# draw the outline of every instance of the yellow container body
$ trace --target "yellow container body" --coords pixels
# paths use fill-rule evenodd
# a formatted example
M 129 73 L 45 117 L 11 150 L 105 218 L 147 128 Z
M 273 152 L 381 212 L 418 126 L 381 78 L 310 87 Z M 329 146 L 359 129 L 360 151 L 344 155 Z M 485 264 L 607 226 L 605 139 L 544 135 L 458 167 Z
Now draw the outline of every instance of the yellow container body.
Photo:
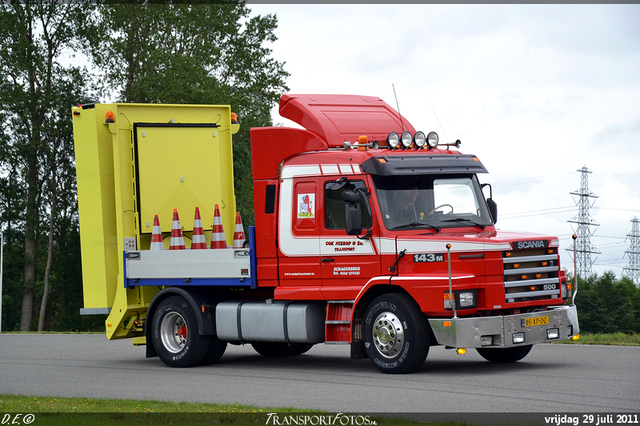
M 199 208 L 206 240 L 210 241 L 215 205 L 219 205 L 227 244 L 232 245 L 236 211 L 233 174 L 232 137 L 238 130 L 240 125 L 231 123 L 230 106 L 138 104 L 97 104 L 72 108 L 77 177 L 85 313 L 109 313 L 106 325 L 108 338 L 136 337 L 136 343 L 145 343 L 140 324 L 145 318 L 147 308 L 159 288 L 139 287 L 127 290 L 124 286 L 123 254 L 126 249 L 149 250 L 155 214 L 159 216 L 165 246 L 168 250 L 174 209 L 178 210 L 187 248 L 190 244 L 190 234 L 193 229 L 195 207 Z

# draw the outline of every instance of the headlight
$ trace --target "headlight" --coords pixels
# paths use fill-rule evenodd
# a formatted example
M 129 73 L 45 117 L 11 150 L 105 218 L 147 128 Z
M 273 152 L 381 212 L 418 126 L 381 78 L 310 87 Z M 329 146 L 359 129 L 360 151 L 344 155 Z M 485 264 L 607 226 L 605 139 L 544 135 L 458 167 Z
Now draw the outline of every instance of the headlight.
M 476 304 L 475 299 L 476 294 L 472 291 L 464 291 L 466 292 L 462 292 L 458 293 L 459 297 L 459 304 L 460 308 L 471 307 L 472 307 Z
M 525 333 L 521 332 L 517 333 L 514 333 L 512 336 L 512 341 L 514 344 L 518 344 L 525 343 Z
M 425 132 L 419 131 L 415 133 L 414 138 L 414 142 L 417 148 L 421 149 L 425 146 L 426 142 L 426 137 L 424 133 Z
M 410 132 L 406 131 L 402 133 L 401 138 L 401 142 L 402 146 L 406 149 L 410 148 L 413 142 L 413 138 Z
M 400 140 L 399 135 L 395 132 L 390 132 L 387 138 L 387 144 L 391 149 L 395 149 L 398 147 Z
M 456 309 L 474 309 L 478 307 L 478 294 L 477 289 L 472 289 L 470 290 L 462 290 L 454 291 L 455 305 Z M 444 295 L 444 306 L 446 310 L 451 310 L 451 304 L 449 298 L 449 292 L 445 290 Z
M 427 136 L 427 144 L 430 149 L 435 149 L 437 146 L 439 142 L 439 138 L 436 132 L 430 132 Z

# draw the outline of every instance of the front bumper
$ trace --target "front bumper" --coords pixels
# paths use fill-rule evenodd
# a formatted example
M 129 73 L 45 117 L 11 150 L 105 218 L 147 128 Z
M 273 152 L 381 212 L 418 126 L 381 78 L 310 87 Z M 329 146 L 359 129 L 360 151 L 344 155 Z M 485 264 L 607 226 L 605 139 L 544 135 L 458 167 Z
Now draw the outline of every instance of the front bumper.
M 579 327 L 576 306 L 556 306 L 543 311 L 505 316 L 458 318 L 428 319 L 438 344 L 458 348 L 505 347 L 511 347 L 556 341 L 568 340 L 579 333 Z M 545 316 L 548 322 L 542 325 L 529 325 L 530 322 L 535 323 L 545 322 Z

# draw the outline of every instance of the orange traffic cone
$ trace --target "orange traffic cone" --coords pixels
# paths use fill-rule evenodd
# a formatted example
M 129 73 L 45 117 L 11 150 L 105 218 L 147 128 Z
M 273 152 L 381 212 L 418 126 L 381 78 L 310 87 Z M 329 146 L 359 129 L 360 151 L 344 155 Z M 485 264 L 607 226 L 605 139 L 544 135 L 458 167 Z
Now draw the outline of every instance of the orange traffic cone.
M 244 243 L 245 239 L 244 230 L 242 224 L 241 217 L 239 212 L 237 211 L 235 228 L 234 233 L 234 237 L 233 248 L 235 249 L 239 248 L 243 248 Z
M 203 227 L 199 210 L 199 207 L 196 207 L 195 210 L 194 224 L 193 229 L 191 247 L 192 250 L 197 249 L 207 249 L 205 237 L 204 236 Z
M 212 232 L 211 242 L 210 249 L 226 249 L 227 247 L 226 239 L 221 218 L 218 203 L 215 206 L 214 220 Z
M 151 241 L 150 250 L 164 250 L 164 245 L 160 226 L 159 221 L 158 215 L 154 215 L 154 222 Z
M 178 215 L 177 209 L 174 209 L 171 236 L 170 245 L 169 250 L 186 250 L 185 244 Z

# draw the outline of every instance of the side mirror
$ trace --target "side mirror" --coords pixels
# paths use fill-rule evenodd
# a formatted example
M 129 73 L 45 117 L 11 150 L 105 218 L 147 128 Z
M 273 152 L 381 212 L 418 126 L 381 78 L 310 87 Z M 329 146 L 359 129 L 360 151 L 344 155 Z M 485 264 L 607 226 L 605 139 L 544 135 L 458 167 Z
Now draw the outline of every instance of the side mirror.
M 486 183 L 485 184 L 481 184 L 481 189 L 484 190 L 484 188 L 488 186 L 490 191 L 489 198 L 486 199 L 487 205 L 491 215 L 493 219 L 494 224 L 497 223 L 498 215 L 497 208 L 497 204 L 492 198 L 492 188 L 490 184 Z
M 494 222 L 494 224 L 497 223 L 498 215 L 497 208 L 497 204 L 492 198 L 488 198 L 490 199 L 487 199 L 487 203 L 489 210 Z
M 343 200 L 345 203 L 345 226 L 347 235 L 360 235 L 362 232 L 362 215 L 359 204 L 358 204 L 361 198 L 360 194 L 353 190 L 345 190 L 343 193 Z
M 351 203 L 359 203 L 359 202 L 361 198 L 360 194 L 358 193 L 354 190 L 345 190 L 342 195 L 343 201 L 348 204 Z

